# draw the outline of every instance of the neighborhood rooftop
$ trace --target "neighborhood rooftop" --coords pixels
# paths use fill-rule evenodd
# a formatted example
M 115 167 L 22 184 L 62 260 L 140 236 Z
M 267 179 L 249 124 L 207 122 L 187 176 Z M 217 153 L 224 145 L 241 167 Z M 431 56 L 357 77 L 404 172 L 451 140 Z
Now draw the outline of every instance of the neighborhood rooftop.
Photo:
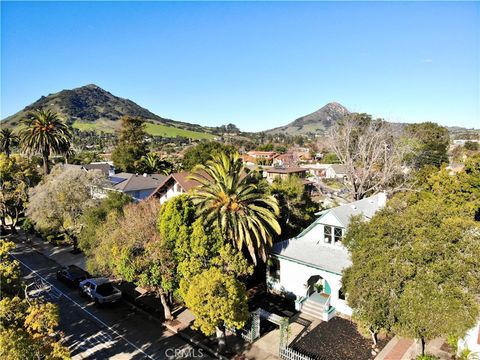
M 386 204 L 386 193 L 380 193 L 367 198 L 366 198 L 350 203 L 316 213 L 316 215 L 321 215 L 316 222 L 320 220 L 324 214 L 328 213 L 332 213 L 346 228 L 352 216 L 362 215 L 364 218 L 369 219 L 382 207 Z
M 124 192 L 145 190 L 146 189 L 155 189 L 161 183 L 166 179 L 166 176 L 161 174 L 141 175 L 129 173 L 119 173 L 112 177 L 111 176 L 112 184 L 112 188 L 116 190 Z
M 271 253 L 281 257 L 284 257 L 297 262 L 313 266 L 323 270 L 337 274 L 341 274 L 343 269 L 351 265 L 350 256 L 345 248 L 341 247 L 336 248 L 319 246 L 319 242 L 324 240 L 320 239 L 313 240 L 310 238 L 299 237 L 290 239 L 274 244 L 271 250 Z

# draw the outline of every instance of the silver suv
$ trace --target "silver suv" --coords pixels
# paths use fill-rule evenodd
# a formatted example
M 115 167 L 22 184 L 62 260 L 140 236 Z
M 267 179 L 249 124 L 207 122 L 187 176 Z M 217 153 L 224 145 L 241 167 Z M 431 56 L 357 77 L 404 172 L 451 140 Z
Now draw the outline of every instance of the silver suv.
M 80 282 L 79 287 L 81 295 L 85 295 L 89 297 L 94 300 L 96 304 L 100 305 L 106 303 L 113 303 L 120 299 L 122 295 L 121 291 L 117 288 L 113 286 L 109 279 L 105 278 L 92 278 Z

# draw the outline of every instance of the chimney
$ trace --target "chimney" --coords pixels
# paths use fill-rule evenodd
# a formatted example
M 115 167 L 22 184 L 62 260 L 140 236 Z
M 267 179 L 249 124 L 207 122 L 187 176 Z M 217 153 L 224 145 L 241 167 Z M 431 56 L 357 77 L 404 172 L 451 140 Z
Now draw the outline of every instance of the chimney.
M 381 192 L 377 194 L 378 200 L 378 205 L 381 207 L 385 206 L 387 201 L 387 194 L 385 192 Z

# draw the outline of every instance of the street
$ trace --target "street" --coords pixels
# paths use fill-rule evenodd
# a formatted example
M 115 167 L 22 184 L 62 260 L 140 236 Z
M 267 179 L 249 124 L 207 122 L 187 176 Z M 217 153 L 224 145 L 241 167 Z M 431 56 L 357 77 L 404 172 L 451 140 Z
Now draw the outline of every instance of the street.
M 73 359 L 211 359 L 204 349 L 193 347 L 180 336 L 167 331 L 161 324 L 150 320 L 144 315 L 133 310 L 123 300 L 118 303 L 105 305 L 100 308 L 87 299 L 80 296 L 77 289 L 72 289 L 56 279 L 56 272 L 61 268 L 57 263 L 27 246 L 17 243 L 17 247 L 11 255 L 21 263 L 26 284 L 32 283 L 43 284 L 47 287 L 46 293 L 48 298 L 59 305 L 60 313 L 60 329 L 64 335 L 64 345 L 68 347 Z

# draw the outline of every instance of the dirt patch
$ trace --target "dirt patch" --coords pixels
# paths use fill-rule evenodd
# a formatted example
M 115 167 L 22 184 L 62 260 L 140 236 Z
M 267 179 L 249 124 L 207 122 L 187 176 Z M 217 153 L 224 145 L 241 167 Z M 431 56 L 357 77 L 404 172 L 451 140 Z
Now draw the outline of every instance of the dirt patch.
M 305 336 L 292 345 L 294 349 L 317 360 L 369 360 L 375 357 L 372 353 L 372 341 L 362 336 L 357 330 L 357 326 L 351 321 L 339 317 L 335 317 L 327 322 L 322 322 Z M 378 345 L 379 351 L 388 343 L 389 338 L 379 340 Z

